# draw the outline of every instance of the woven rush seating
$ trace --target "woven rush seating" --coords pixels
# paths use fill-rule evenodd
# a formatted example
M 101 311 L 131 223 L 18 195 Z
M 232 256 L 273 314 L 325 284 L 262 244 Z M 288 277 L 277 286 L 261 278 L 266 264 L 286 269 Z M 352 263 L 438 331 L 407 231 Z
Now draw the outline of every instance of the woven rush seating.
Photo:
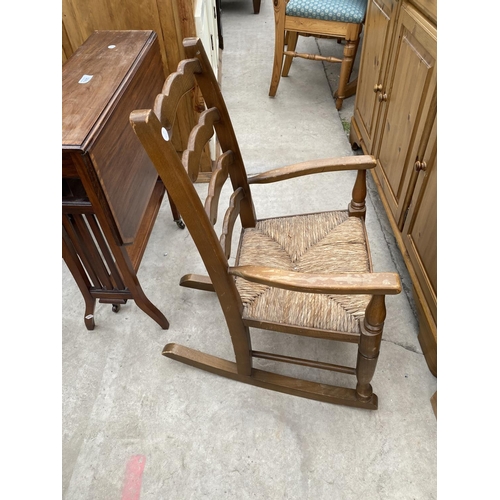
M 255 228 L 244 228 L 236 261 L 237 266 L 254 265 L 265 266 L 302 273 L 372 272 L 365 229 L 362 219 L 350 216 L 346 210 L 269 219 L 257 221 Z M 274 325 L 318 330 L 318 337 L 331 338 L 336 333 L 358 334 L 371 295 L 324 295 L 286 290 L 236 278 L 236 284 L 244 306 L 243 318 L 247 324 L 274 329 Z

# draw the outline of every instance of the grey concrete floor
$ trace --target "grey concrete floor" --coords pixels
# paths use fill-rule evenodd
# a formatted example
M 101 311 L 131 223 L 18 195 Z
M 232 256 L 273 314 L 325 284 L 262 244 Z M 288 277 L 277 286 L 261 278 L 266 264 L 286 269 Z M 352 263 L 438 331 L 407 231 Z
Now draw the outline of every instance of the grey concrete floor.
M 138 275 L 146 295 L 168 316 L 171 326 L 165 332 L 130 300 L 116 315 L 109 305 L 97 304 L 95 331 L 86 331 L 83 322 L 84 304 L 77 287 L 63 262 L 62 277 L 62 371 L 63 379 L 62 492 L 66 500 L 126 498 L 127 487 L 139 489 L 141 499 L 375 499 L 436 499 L 436 421 L 429 400 L 436 389 L 436 380 L 428 370 L 417 339 L 418 327 L 410 296 L 411 286 L 375 189 L 370 182 L 367 223 L 375 270 L 401 272 L 406 292 L 387 299 L 387 318 L 377 370 L 372 384 L 379 397 L 379 409 L 375 412 L 326 404 L 277 393 L 224 379 L 163 357 L 160 352 L 167 342 L 176 342 L 233 360 L 227 329 L 215 295 L 179 287 L 178 280 L 184 273 L 205 271 L 187 230 L 180 230 L 173 222 L 167 201 L 162 206 Z M 250 0 L 222 0 L 224 46 L 222 88 L 249 174 L 309 159 L 353 154 L 343 126 L 352 111 L 354 97 L 347 100 L 340 115 L 330 94 L 338 67 L 326 68 L 321 62 L 294 60 L 289 77 L 281 80 L 276 98 L 268 98 L 274 42 L 272 1 L 262 0 L 261 14 L 254 16 Z M 258 217 L 345 207 L 350 199 L 353 177 L 351 173 L 321 175 L 252 188 Z M 348 357 L 355 363 L 355 346 L 269 333 L 253 329 L 254 348 L 286 353 L 303 352 L 305 356 L 333 362 Z M 301 372 L 304 377 L 328 383 L 353 383 L 340 374 L 318 374 L 307 369 Z M 302 48 L 338 51 L 335 42 L 301 39 Z M 294 374 L 298 368 L 284 367 L 281 373 Z M 196 184 L 201 196 L 206 192 L 206 184 Z

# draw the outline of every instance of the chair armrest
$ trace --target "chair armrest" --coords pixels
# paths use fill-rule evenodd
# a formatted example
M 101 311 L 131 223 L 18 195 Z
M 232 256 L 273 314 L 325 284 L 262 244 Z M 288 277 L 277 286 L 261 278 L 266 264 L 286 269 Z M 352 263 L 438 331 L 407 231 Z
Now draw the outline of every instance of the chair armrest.
M 252 176 L 248 178 L 248 184 L 257 184 L 270 183 L 289 179 L 305 175 L 334 171 L 353 170 L 365 170 L 374 168 L 376 165 L 376 159 L 370 155 L 356 155 L 358 156 L 332 158 L 313 160 L 275 169 Z
M 300 273 L 262 266 L 239 266 L 229 268 L 229 274 L 240 277 L 246 280 L 270 286 L 294 291 L 325 294 L 359 294 L 382 295 L 393 295 L 401 293 L 401 283 L 398 273 L 352 273 L 318 274 Z

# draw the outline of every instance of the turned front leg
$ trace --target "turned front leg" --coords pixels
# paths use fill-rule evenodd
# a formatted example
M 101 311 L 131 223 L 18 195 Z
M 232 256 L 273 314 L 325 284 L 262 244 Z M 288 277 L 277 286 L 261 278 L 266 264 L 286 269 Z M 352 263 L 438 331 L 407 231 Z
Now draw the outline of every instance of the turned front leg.
M 358 353 L 356 371 L 357 381 L 356 393 L 358 399 L 362 401 L 368 401 L 372 398 L 373 392 L 372 387 L 370 383 L 373 377 L 377 364 L 386 312 L 384 295 L 374 295 L 371 300 L 366 310 L 364 322 L 361 328 L 361 336 L 358 348 Z
M 348 206 L 348 210 L 349 216 L 354 216 L 359 217 L 364 219 L 366 212 L 366 196 L 367 192 L 366 183 L 366 170 L 358 170 L 356 179 L 355 184 L 353 188 L 352 195 L 352 200 Z

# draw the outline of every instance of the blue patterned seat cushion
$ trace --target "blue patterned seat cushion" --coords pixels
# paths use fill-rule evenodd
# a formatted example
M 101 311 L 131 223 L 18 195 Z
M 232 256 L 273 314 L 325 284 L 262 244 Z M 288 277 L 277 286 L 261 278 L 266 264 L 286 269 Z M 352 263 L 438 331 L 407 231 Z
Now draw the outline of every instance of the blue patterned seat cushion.
M 361 23 L 364 19 L 367 6 L 367 0 L 290 0 L 286 8 L 286 15 L 290 16 L 317 19 L 329 21 L 338 21 L 352 23 Z

